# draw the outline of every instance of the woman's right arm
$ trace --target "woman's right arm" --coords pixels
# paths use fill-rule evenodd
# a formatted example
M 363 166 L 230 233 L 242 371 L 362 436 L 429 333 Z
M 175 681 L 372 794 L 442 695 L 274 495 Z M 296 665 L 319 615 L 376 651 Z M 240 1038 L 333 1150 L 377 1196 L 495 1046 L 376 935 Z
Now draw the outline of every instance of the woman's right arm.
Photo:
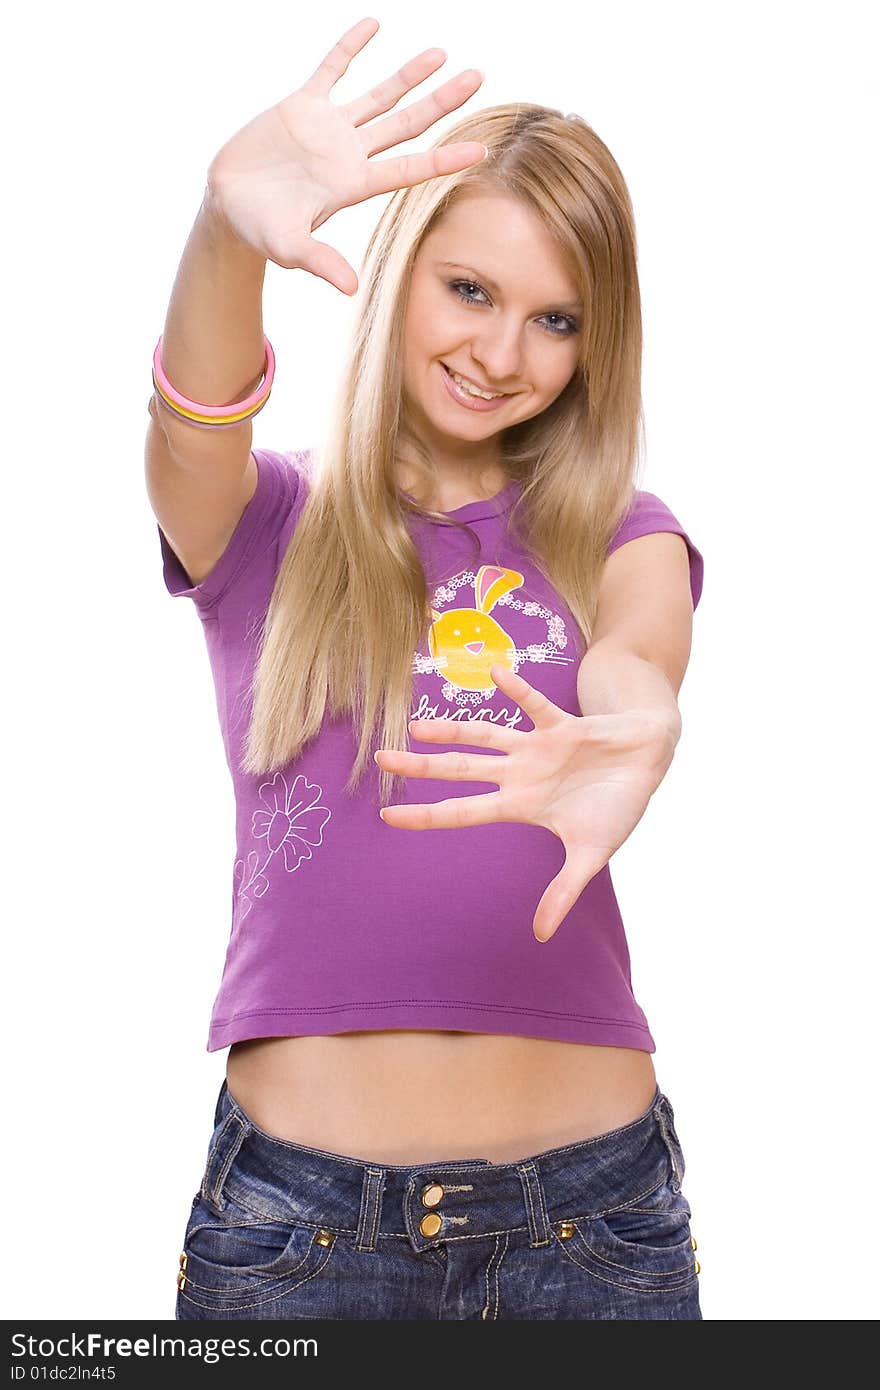
M 462 73 L 404 111 L 374 122 L 443 64 L 445 51 L 429 48 L 361 97 L 340 106 L 330 100 L 332 89 L 380 26 L 371 16 L 351 27 L 300 88 L 253 119 L 225 144 L 209 165 L 206 193 L 178 270 L 163 335 L 162 361 L 171 384 L 187 398 L 209 405 L 236 404 L 260 385 L 265 357 L 262 317 L 262 290 L 267 258 L 285 269 L 303 268 L 347 294 L 357 291 L 357 274 L 336 249 L 311 235 L 336 211 L 382 193 L 459 171 L 479 162 L 488 151 L 478 142 L 451 143 L 420 153 L 374 161 L 371 157 L 423 132 L 442 116 L 462 105 L 483 81 L 479 69 Z M 194 584 L 199 583 L 219 559 L 257 485 L 256 463 L 251 456 L 252 427 L 250 419 L 230 429 L 199 428 L 180 417 L 153 395 L 146 451 L 147 489 L 157 521 Z
M 233 404 L 251 394 L 261 382 L 265 355 L 262 320 L 262 292 L 267 259 L 239 238 L 226 222 L 208 187 L 182 256 L 165 321 L 162 346 L 162 363 L 173 386 L 188 398 L 210 404 Z M 154 392 L 149 404 L 150 419 L 145 449 L 146 488 L 155 517 L 194 585 L 202 581 L 220 557 L 257 485 L 256 464 L 251 457 L 252 419 L 228 429 L 203 429 L 176 415 Z

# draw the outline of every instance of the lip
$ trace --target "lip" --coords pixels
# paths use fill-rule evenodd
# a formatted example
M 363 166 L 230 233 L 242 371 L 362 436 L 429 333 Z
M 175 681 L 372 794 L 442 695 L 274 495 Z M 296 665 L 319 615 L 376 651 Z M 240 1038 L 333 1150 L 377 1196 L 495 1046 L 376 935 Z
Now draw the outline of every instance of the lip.
M 446 364 L 441 362 L 440 364 L 446 388 L 452 399 L 465 408 L 478 411 L 490 411 L 501 407 L 512 393 L 506 393 L 493 400 L 486 400 L 479 397 L 464 396 L 457 387 Z

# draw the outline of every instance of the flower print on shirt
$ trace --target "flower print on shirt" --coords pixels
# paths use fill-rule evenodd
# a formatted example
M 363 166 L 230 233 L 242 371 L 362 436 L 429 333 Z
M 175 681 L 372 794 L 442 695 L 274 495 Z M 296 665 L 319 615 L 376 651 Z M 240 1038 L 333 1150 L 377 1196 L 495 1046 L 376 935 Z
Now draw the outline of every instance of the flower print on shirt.
M 493 663 L 501 663 L 516 674 L 523 663 L 569 664 L 573 658 L 562 655 L 569 641 L 562 617 L 538 602 L 514 597 L 514 591 L 522 586 L 525 578 L 519 571 L 494 564 L 481 566 L 476 574 L 466 570 L 435 589 L 431 610 L 433 622 L 428 634 L 429 657 L 417 651 L 413 668 L 418 674 L 435 673 L 443 679 L 439 695 L 458 707 L 484 705 L 498 690 L 490 674 Z M 519 648 L 505 625 L 507 617 L 499 608 L 520 612 L 525 617 L 543 619 L 546 638 Z M 462 587 L 475 598 L 474 606 L 462 605 L 456 594 Z M 431 717 L 423 701 L 412 717 Z M 513 711 L 509 721 L 510 727 L 521 721 L 521 712 Z M 442 610 L 443 602 L 456 605 Z
M 252 907 L 252 898 L 263 898 L 270 885 L 265 871 L 274 857 L 281 854 L 286 872 L 294 872 L 303 861 L 312 858 L 312 848 L 321 846 L 323 829 L 331 815 L 330 809 L 318 803 L 323 794 L 321 787 L 300 774 L 295 777 L 289 790 L 287 780 L 281 771 L 277 771 L 272 780 L 259 786 L 259 796 L 264 808 L 254 811 L 252 818 L 252 834 L 264 842 L 262 851 L 250 850 L 246 859 L 236 860 L 233 873 L 240 909 L 239 922 L 243 921 Z

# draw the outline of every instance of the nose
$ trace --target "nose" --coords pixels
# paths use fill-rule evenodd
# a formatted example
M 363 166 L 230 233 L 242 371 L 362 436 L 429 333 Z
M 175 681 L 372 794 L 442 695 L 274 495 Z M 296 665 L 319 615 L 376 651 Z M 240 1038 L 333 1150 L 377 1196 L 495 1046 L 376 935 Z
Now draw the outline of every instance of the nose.
M 497 389 L 503 390 L 505 382 L 515 382 L 521 380 L 523 360 L 517 324 L 512 319 L 508 325 L 498 322 L 493 327 L 491 335 L 473 343 L 472 357 L 482 374 L 483 379 L 497 385 Z

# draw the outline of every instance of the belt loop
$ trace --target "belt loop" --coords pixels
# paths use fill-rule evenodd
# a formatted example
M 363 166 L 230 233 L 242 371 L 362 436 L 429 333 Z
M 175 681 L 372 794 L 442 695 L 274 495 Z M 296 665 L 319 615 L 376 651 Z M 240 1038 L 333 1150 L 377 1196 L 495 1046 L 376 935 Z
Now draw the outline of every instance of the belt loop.
M 355 1247 L 358 1252 L 375 1252 L 377 1235 L 381 1215 L 382 1197 L 385 1175 L 384 1169 L 365 1166 L 363 1180 L 361 1201 Z
M 667 1098 L 662 1093 L 654 1113 L 665 1145 L 671 1161 L 672 1169 L 672 1186 L 674 1191 L 680 1192 L 684 1173 L 683 1158 L 674 1129 L 674 1124 L 670 1116 L 671 1106 Z
M 551 1238 L 542 1182 L 534 1161 L 515 1164 L 522 1184 L 528 1221 L 530 1247 L 540 1247 L 550 1243 Z
M 225 1204 L 222 1190 L 232 1164 L 250 1130 L 250 1125 L 234 1110 L 230 1110 L 213 1137 L 201 1186 L 201 1192 L 206 1201 L 219 1212 L 223 1211 Z
M 215 1108 L 214 1121 L 215 1130 L 221 1121 L 223 1113 L 223 1103 L 228 1087 L 227 1079 L 224 1075 L 219 1092 Z

